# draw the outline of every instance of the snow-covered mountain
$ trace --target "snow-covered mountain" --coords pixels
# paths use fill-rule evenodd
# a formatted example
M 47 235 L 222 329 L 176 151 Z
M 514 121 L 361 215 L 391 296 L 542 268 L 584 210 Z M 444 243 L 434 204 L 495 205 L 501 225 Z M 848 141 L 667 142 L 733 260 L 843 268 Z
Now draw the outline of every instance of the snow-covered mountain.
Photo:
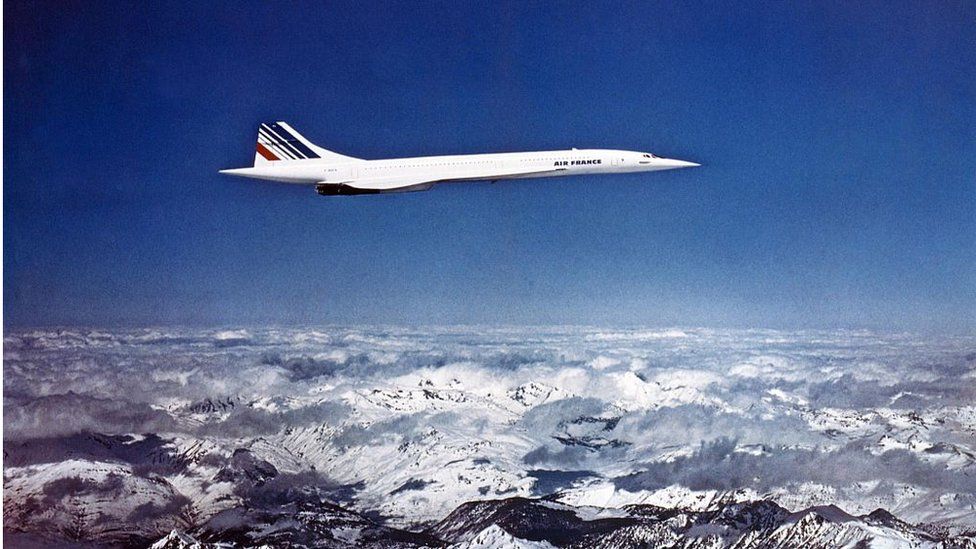
M 223 544 L 239 547 L 281 546 L 300 547 L 387 547 L 514 548 L 537 549 L 559 547 L 620 549 L 642 547 L 729 548 L 809 547 L 818 548 L 851 547 L 895 547 L 940 548 L 976 546 L 976 537 L 970 535 L 945 538 L 907 524 L 880 509 L 862 516 L 852 516 L 832 505 L 791 512 L 767 500 L 726 504 L 705 512 L 641 505 L 614 510 L 573 507 L 545 500 L 518 498 L 466 503 L 424 533 L 411 533 L 378 526 L 364 518 L 329 504 L 293 503 L 270 510 L 234 510 L 216 516 L 193 535 L 175 530 L 152 545 L 158 549 L 217 547 Z
M 545 500 L 511 499 L 467 503 L 432 528 L 431 532 L 450 543 L 475 540 L 488 528 L 497 528 L 516 538 L 548 543 L 561 547 L 598 548 L 671 547 L 717 548 L 816 547 L 892 546 L 921 547 L 962 547 L 976 545 L 976 536 L 962 536 L 944 539 L 903 522 L 883 510 L 855 517 L 833 506 L 815 507 L 791 512 L 767 500 L 725 504 L 704 512 L 636 504 L 615 510 L 573 507 Z
M 4 343 L 4 528 L 17 539 L 86 540 L 128 545 L 151 544 L 175 531 L 166 544 L 298 540 L 307 545 L 386 543 L 389 536 L 406 536 L 396 543 L 453 543 L 468 547 L 584 543 L 595 524 L 615 524 L 600 541 L 650 539 L 685 546 L 720 546 L 733 539 L 741 547 L 787 545 L 796 540 L 888 540 L 895 530 L 915 544 L 937 544 L 976 529 L 976 338 L 865 333 L 684 330 L 618 330 L 559 328 L 350 328 L 231 330 L 39 330 L 7 333 Z M 580 520 L 570 538 L 537 537 L 502 519 L 509 508 L 541 515 L 537 529 L 568 512 Z M 714 514 L 756 507 L 776 510 L 759 529 L 754 521 L 720 535 Z M 471 507 L 494 517 L 456 537 L 448 524 Z M 687 527 L 660 518 L 665 511 L 676 513 Z M 241 521 L 264 525 L 258 530 L 240 527 Z M 880 525 L 881 516 L 901 519 Z

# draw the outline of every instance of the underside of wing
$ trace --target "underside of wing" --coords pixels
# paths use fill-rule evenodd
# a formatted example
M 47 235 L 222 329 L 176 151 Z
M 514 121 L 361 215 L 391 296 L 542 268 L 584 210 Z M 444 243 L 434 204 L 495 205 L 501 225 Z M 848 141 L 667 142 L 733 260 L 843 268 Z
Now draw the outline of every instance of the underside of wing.
M 554 175 L 560 172 L 566 171 L 567 168 L 545 168 L 547 169 L 529 170 L 521 169 L 517 170 L 495 171 L 481 175 L 473 176 L 469 175 L 453 178 L 442 179 L 438 182 L 451 182 L 474 181 L 512 179 L 534 176 Z
M 540 170 L 497 170 L 480 173 L 470 173 L 454 177 L 439 177 L 430 175 L 393 177 L 352 181 L 345 183 L 321 183 L 316 186 L 318 194 L 365 194 L 424 191 L 438 183 L 506 179 L 553 174 L 564 171 L 566 168 L 548 168 Z

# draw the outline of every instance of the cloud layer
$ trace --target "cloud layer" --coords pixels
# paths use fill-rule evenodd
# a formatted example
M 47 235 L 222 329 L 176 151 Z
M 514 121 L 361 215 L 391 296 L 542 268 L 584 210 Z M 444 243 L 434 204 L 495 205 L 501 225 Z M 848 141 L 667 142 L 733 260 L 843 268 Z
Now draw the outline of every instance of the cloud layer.
M 44 468 L 76 457 L 123 466 L 136 477 L 159 477 L 172 485 L 172 496 L 137 507 L 148 522 L 176 511 L 207 516 L 242 498 L 268 497 L 254 486 L 236 487 L 222 500 L 213 487 L 251 477 L 231 474 L 242 448 L 275 470 L 274 493 L 296 489 L 305 481 L 368 510 L 409 521 L 433 518 L 463 501 L 491 496 L 605 489 L 652 498 L 664 490 L 696 492 L 749 490 L 805 504 L 841 503 L 869 511 L 882 504 L 900 508 L 911 518 L 976 523 L 970 510 L 976 490 L 976 338 L 854 332 L 807 332 L 553 328 L 387 328 L 246 329 L 242 330 L 38 330 L 7 333 L 4 344 L 5 485 L 9 488 L 34 487 L 35 501 L 43 501 L 49 491 L 91 494 L 107 482 L 69 476 L 58 485 L 36 481 Z

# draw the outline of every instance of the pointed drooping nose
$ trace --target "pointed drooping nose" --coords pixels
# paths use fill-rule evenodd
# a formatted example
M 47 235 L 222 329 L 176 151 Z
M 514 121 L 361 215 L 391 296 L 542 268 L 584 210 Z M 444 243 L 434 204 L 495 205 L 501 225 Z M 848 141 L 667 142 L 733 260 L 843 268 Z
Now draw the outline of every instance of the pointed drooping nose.
M 692 162 L 675 159 L 665 158 L 659 158 L 656 164 L 661 169 L 671 169 L 695 167 L 701 166 L 700 164 Z

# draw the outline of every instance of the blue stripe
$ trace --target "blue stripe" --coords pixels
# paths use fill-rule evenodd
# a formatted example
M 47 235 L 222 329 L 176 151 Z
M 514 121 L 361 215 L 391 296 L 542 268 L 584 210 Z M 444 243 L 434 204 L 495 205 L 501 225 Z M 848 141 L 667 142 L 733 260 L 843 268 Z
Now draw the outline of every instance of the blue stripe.
M 308 158 L 297 149 L 294 145 L 278 135 L 266 125 L 262 125 L 262 129 L 267 139 L 268 139 L 280 147 L 288 152 L 297 159 L 304 159 Z
M 320 158 L 318 155 L 293 135 L 282 127 L 276 123 L 269 125 L 276 133 L 288 141 L 289 144 L 304 154 L 308 158 Z
M 285 159 L 301 159 L 301 156 L 295 151 L 287 147 L 283 146 L 282 141 L 277 137 L 272 135 L 269 131 L 262 127 L 259 131 L 259 137 L 265 140 L 272 149 Z
M 287 150 L 283 148 L 279 145 L 270 141 L 267 145 L 267 147 L 278 155 L 283 160 L 296 160 L 301 158 L 296 158 L 292 152 Z

